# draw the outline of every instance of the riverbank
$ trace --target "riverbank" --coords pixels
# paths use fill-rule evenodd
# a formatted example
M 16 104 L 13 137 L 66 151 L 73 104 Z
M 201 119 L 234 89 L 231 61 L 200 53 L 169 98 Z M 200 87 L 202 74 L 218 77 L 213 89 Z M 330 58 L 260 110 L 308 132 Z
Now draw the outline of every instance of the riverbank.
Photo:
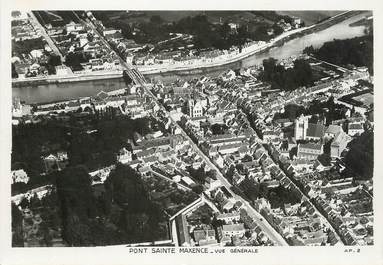
M 319 31 L 321 31 L 349 18 L 365 12 L 366 11 L 347 11 L 316 24 L 309 27 L 301 28 L 283 33 L 270 42 L 263 45 L 252 45 L 244 48 L 242 52 L 230 56 L 226 56 L 223 60 L 212 61 L 208 61 L 198 64 L 191 64 L 182 66 L 176 65 L 171 65 L 138 67 L 139 71 L 150 78 L 154 75 L 176 75 L 180 76 L 202 74 L 219 71 L 230 66 L 237 68 L 241 66 L 240 61 L 257 54 L 266 52 L 273 48 L 278 47 L 291 40 L 297 38 Z M 52 76 L 24 79 L 12 80 L 12 87 L 34 86 L 70 82 L 86 81 L 104 79 L 113 79 L 122 77 L 122 71 L 117 71 L 113 72 L 92 73 L 81 75 L 59 76 Z
M 323 30 L 336 24 L 342 21 L 365 12 L 366 11 L 348 11 L 337 15 L 311 26 L 292 30 L 281 34 L 270 42 L 263 45 L 253 45 L 244 48 L 242 52 L 231 56 L 227 55 L 223 60 L 208 61 L 201 64 L 194 64 L 181 66 L 179 65 L 150 66 L 138 67 L 138 69 L 142 74 L 147 75 L 160 74 L 165 73 L 186 72 L 179 75 L 186 75 L 190 73 L 194 74 L 199 72 L 203 73 L 205 68 L 212 68 L 226 66 L 254 55 L 260 53 L 266 52 L 273 48 L 278 47 L 291 40 L 297 38 Z
M 285 43 L 281 46 L 274 47 L 267 50 L 252 55 L 245 59 L 240 60 L 227 64 L 218 66 L 180 71 L 171 71 L 155 74 L 149 74 L 145 75 L 148 81 L 154 82 L 159 81 L 166 83 L 171 83 L 178 79 L 187 80 L 204 76 L 214 77 L 229 69 L 234 69 L 247 68 L 262 64 L 263 60 L 273 56 L 278 60 L 299 56 L 305 48 L 312 45 L 315 48 L 319 48 L 323 43 L 337 39 L 347 39 L 365 35 L 365 27 L 350 27 L 350 24 L 363 18 L 365 15 L 364 13 L 345 20 L 323 30 L 311 34 L 307 34 L 302 37 L 296 38 Z M 125 88 L 126 85 L 121 75 L 120 78 L 91 80 L 75 82 L 52 83 L 44 85 L 40 85 L 13 87 L 12 92 L 13 96 L 18 98 L 28 104 L 74 99 L 94 95 L 101 91 L 108 91 Z
M 35 77 L 19 79 L 12 79 L 12 87 L 36 86 L 41 85 L 55 84 L 64 83 L 77 82 L 97 80 L 107 79 L 122 78 L 122 70 L 120 71 L 112 71 L 98 72 L 82 74 L 81 75 L 77 74 L 68 75 L 62 76 L 56 76 L 56 75 L 41 77 Z

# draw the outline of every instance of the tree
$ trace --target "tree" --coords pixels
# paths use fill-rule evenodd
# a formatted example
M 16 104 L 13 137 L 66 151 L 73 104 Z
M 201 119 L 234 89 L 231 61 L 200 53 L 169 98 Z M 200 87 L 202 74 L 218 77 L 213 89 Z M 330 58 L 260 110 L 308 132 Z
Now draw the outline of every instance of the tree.
M 367 66 L 370 74 L 373 74 L 373 33 L 369 31 L 369 34 L 364 36 L 341 40 L 336 39 L 332 41 L 326 42 L 318 49 L 313 49 L 309 46 L 306 51 L 312 53 L 316 58 L 327 61 L 333 63 L 337 65 L 343 65 L 345 66 L 350 64 L 357 66 Z
M 306 61 L 301 59 L 294 60 L 294 67 L 286 70 L 281 64 L 277 64 L 277 60 L 271 57 L 267 59 L 263 60 L 263 70 L 259 76 L 263 81 L 271 83 L 271 87 L 275 89 L 281 89 L 290 91 L 303 86 L 309 86 L 313 85 L 313 76 L 310 64 Z
M 200 184 L 196 185 L 192 187 L 193 192 L 198 193 L 196 194 L 200 194 L 202 193 L 204 189 L 202 185 Z
M 225 124 L 213 124 L 211 127 L 211 128 L 213 135 L 222 134 L 224 134 L 228 128 Z
M 214 228 L 221 227 L 226 223 L 222 220 L 214 218 L 212 222 L 211 223 Z
M 196 180 L 201 184 L 204 184 L 207 176 L 205 170 L 204 171 L 204 166 L 200 166 L 196 171 L 193 167 L 189 167 L 188 169 L 188 173 L 189 171 L 191 177 Z
M 11 77 L 14 78 L 18 78 L 18 74 L 16 70 L 15 66 L 12 62 L 11 67 Z
M 61 59 L 62 58 L 58 55 L 52 54 L 50 54 L 48 60 L 48 64 L 53 66 L 57 66 L 62 64 Z
M 149 204 L 148 196 L 141 179 L 137 172 L 132 169 L 131 167 L 120 164 L 118 164 L 114 170 L 110 174 L 106 182 L 106 186 L 107 192 L 110 192 L 112 200 L 120 205 L 125 205 L 129 207 L 132 212 L 137 212 L 144 211 L 148 208 Z
M 303 53 L 309 55 L 310 55 L 314 54 L 315 50 L 313 46 L 311 46 L 313 45 L 309 46 L 305 48 L 304 47 Z
M 83 63 L 87 61 L 83 53 L 78 53 L 70 52 L 66 55 L 65 60 L 65 64 L 70 67 L 74 69 L 82 69 L 81 63 Z
M 330 155 L 326 154 L 322 154 L 320 155 L 319 155 L 317 159 L 318 159 L 321 164 L 325 166 L 329 166 L 331 163 L 331 159 Z
M 367 179 L 371 179 L 373 175 L 374 163 L 374 144 L 373 135 L 374 135 L 372 131 L 366 131 L 360 136 L 349 143 L 349 152 L 346 154 L 345 159 L 346 166 L 358 174 L 357 178 L 365 180 Z
M 282 28 L 277 24 L 275 23 L 272 28 L 274 30 L 274 34 L 277 35 L 279 35 L 283 33 L 284 32 L 283 28 Z
M 163 23 L 163 19 L 158 15 L 154 15 L 150 17 L 150 22 L 153 24 L 158 25 L 162 23 Z
M 63 239 L 71 245 L 80 246 L 89 245 L 91 242 L 91 235 L 89 232 L 90 229 L 87 221 L 95 216 L 95 201 L 92 192 L 90 178 L 86 169 L 82 166 L 78 166 L 76 167 L 70 167 L 58 173 L 56 184 L 63 224 Z
M 12 247 L 22 247 L 24 246 L 23 229 L 22 222 L 23 218 L 21 213 L 17 206 L 13 203 L 11 205 L 12 225 Z

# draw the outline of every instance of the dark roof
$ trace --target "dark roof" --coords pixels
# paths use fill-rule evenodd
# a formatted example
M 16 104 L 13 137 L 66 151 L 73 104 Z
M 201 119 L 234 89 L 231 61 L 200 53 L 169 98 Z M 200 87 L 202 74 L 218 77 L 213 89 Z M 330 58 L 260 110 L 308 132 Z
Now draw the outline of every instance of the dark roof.
M 349 129 L 355 129 L 353 130 L 358 129 L 363 129 L 363 126 L 361 124 L 357 123 L 353 123 L 348 125 Z
M 205 240 L 206 238 L 206 234 L 205 230 L 201 229 L 195 229 L 193 233 L 195 241 L 198 242 L 201 240 Z
M 322 146 L 321 144 L 309 143 L 305 143 L 307 144 L 299 144 L 299 149 L 301 148 L 308 149 L 321 150 Z
M 321 124 L 317 124 L 309 123 L 308 126 L 306 135 L 309 137 L 315 137 L 322 138 L 324 135 L 325 130 L 325 126 Z

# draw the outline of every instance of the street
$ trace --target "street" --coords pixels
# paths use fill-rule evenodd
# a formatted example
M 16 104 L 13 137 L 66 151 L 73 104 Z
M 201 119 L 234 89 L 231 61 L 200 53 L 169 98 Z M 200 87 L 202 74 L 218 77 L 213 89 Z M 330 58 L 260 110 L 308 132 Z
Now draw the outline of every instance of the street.
M 33 22 L 33 26 L 39 29 L 39 31 L 46 41 L 55 54 L 59 55 L 62 63 L 63 61 L 64 63 L 64 57 L 51 38 L 47 33 L 44 27 L 39 22 L 33 12 L 29 12 L 31 19 Z

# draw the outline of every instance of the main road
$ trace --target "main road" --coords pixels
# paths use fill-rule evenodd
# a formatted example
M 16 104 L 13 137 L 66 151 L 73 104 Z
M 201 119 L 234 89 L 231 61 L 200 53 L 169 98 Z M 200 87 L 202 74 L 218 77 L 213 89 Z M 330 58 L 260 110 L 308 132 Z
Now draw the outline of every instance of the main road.
M 30 15 L 31 21 L 31 22 L 35 28 L 39 29 L 39 31 L 55 54 L 59 55 L 61 59 L 61 62 L 64 62 L 64 57 L 63 55 L 54 42 L 47 32 L 43 25 L 41 25 L 36 17 L 32 11 L 28 13 Z
M 232 186 L 224 176 L 218 168 L 201 150 L 192 140 L 189 136 L 179 124 L 174 120 L 170 114 L 165 108 L 158 100 L 156 96 L 152 93 L 151 88 L 151 84 L 147 83 L 143 75 L 135 68 L 119 57 L 121 65 L 124 67 L 129 75 L 136 84 L 142 86 L 145 90 L 145 91 L 160 108 L 165 114 L 175 125 L 179 130 L 185 139 L 188 139 L 194 151 L 202 157 L 206 164 L 217 172 L 217 177 L 221 183 L 229 192 L 236 200 L 241 202 L 248 213 L 255 221 L 262 230 L 275 245 L 284 246 L 288 246 L 287 242 L 283 238 L 262 216 L 259 212 L 258 212 L 251 206 L 247 200 L 236 194 L 231 190 Z M 91 22 L 86 22 L 80 18 L 78 19 L 90 26 L 93 30 L 99 37 L 106 46 L 112 51 L 114 50 Z

